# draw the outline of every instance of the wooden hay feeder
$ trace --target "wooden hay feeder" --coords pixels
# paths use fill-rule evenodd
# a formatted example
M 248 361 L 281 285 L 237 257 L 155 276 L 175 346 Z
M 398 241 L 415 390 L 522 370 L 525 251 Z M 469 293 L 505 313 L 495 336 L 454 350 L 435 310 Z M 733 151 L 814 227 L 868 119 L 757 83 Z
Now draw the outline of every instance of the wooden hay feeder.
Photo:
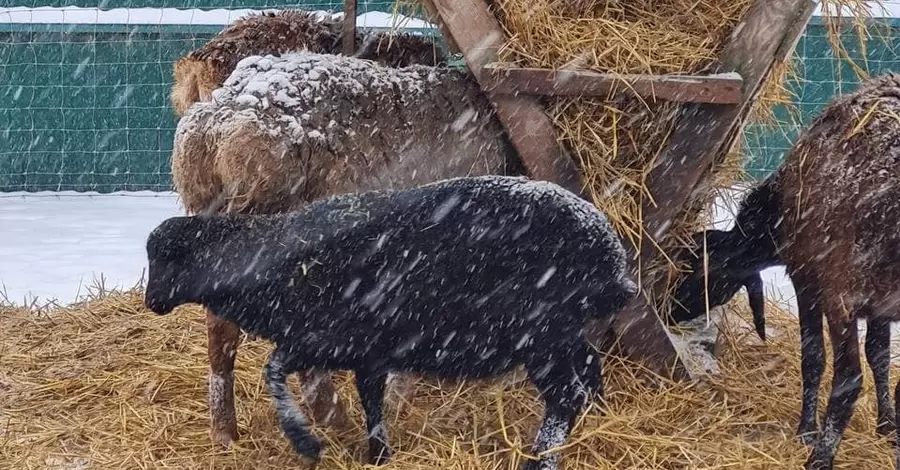
M 654 200 L 666 202 L 658 206 L 648 202 L 642 205 L 643 227 L 639 251 L 631 246 L 634 272 L 646 269 L 659 254 L 656 241 L 665 238 L 671 220 L 684 210 L 690 196 L 703 182 L 703 177 L 731 148 L 774 65 L 785 60 L 792 53 L 815 8 L 814 0 L 755 0 L 727 41 L 711 75 L 616 75 L 574 70 L 557 70 L 516 67 L 497 62 L 498 51 L 507 39 L 485 0 L 422 0 L 423 7 L 437 22 L 447 43 L 454 52 L 461 52 L 468 68 L 495 106 L 499 117 L 532 178 L 553 181 L 589 200 L 574 162 L 558 142 L 551 122 L 537 96 L 578 96 L 607 98 L 628 93 L 646 98 L 684 103 L 658 165 L 650 171 L 647 185 Z M 645 296 L 639 295 L 624 310 L 612 326 L 616 337 L 596 338 L 595 344 L 618 348 L 626 356 L 665 377 L 680 381 L 689 375 L 662 323 Z M 345 30 L 355 30 L 356 0 L 345 0 Z M 660 293 L 664 286 L 643 284 L 642 289 Z M 353 54 L 353 43 L 345 43 L 343 53 Z

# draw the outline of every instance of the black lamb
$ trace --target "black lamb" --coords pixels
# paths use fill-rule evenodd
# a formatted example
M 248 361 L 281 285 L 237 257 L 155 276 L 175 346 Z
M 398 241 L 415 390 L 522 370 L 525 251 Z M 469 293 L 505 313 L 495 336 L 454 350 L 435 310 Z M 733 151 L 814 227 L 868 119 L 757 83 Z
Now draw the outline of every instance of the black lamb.
M 285 375 L 302 369 L 353 370 L 365 413 L 369 440 L 369 463 L 384 464 L 391 458 L 381 409 L 387 373 L 404 372 L 458 379 L 495 377 L 522 364 L 545 400 L 545 415 L 532 449 L 535 455 L 564 444 L 578 415 L 590 399 L 602 397 L 601 357 L 585 339 L 585 325 L 594 320 L 605 326 L 638 291 L 627 275 L 624 248 L 602 212 L 586 201 L 554 184 L 517 177 L 488 176 L 451 179 L 410 189 L 347 194 L 320 200 L 297 212 L 275 215 L 220 215 L 168 218 L 151 233 L 147 242 L 149 269 L 145 305 L 157 314 L 166 314 L 183 303 L 199 303 L 247 331 L 276 343 L 264 373 L 283 429 L 297 453 L 317 460 L 321 443 L 309 431 L 309 423 L 287 390 Z M 524 464 L 525 469 L 556 469 L 560 458 L 556 450 Z

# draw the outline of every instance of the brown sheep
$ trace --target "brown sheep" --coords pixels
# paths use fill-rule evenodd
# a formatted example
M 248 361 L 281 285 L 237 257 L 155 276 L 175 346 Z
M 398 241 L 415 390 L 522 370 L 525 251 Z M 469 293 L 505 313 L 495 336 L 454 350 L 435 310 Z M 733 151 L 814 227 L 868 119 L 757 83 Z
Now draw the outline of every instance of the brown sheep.
M 337 54 L 341 52 L 342 32 L 342 19 L 301 10 L 284 10 L 247 15 L 235 21 L 200 48 L 193 51 L 176 61 L 173 67 L 174 82 L 170 98 L 175 113 L 181 117 L 194 102 L 208 100 L 212 91 L 220 87 L 239 61 L 248 56 L 304 51 Z M 442 65 L 446 59 L 443 51 L 430 39 L 420 35 L 383 32 L 367 34 L 357 32 L 356 42 L 359 58 L 374 60 L 391 67 L 400 67 L 413 64 Z
M 307 53 L 290 53 L 279 56 L 253 56 L 240 61 L 222 88 L 216 90 L 209 101 L 194 104 L 177 125 L 172 166 L 175 186 L 190 213 L 214 210 L 248 213 L 275 213 L 301 208 L 313 201 L 336 194 L 381 189 L 406 188 L 457 176 L 498 175 L 521 175 L 526 174 L 491 105 L 468 72 L 452 68 L 417 65 L 397 69 L 347 56 Z M 233 367 L 240 336 L 239 328 L 208 313 L 211 371 L 209 395 L 214 439 L 226 445 L 237 437 L 233 399 Z M 314 419 L 341 428 L 347 425 L 344 407 L 338 401 L 329 375 L 321 372 L 302 373 L 301 381 Z
M 859 394 L 862 382 L 857 326 L 857 319 L 868 319 L 867 342 L 878 343 L 879 347 L 866 347 L 867 358 L 874 373 L 881 431 L 893 428 L 888 376 L 889 368 L 890 322 L 900 319 L 900 178 L 900 75 L 890 74 L 865 81 L 859 89 L 830 103 L 801 136 L 786 158 L 779 175 L 782 195 L 781 257 L 797 293 L 802 342 L 803 403 L 798 433 L 814 446 L 806 464 L 806 469 L 830 469 Z M 817 432 L 817 395 L 824 368 L 823 316 L 827 319 L 834 355 L 834 376 L 821 434 Z M 900 387 L 899 383 L 894 395 L 895 407 L 900 403 Z M 900 468 L 899 453 L 895 464 Z

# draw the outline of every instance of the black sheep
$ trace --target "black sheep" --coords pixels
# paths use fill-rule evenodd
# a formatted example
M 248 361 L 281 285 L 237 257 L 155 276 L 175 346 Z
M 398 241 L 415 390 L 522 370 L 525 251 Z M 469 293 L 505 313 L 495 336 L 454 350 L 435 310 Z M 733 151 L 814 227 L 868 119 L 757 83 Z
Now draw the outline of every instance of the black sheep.
M 706 230 L 695 235 L 696 251 L 689 253 L 691 272 L 681 279 L 675 293 L 670 316 L 670 323 L 690 320 L 705 314 L 708 306 L 712 308 L 725 304 L 733 298 L 742 287 L 746 287 L 752 312 L 755 329 L 760 338 L 765 342 L 764 291 L 760 271 L 782 264 L 778 257 L 777 242 L 777 230 L 781 216 L 776 172 L 752 189 L 742 201 L 733 228 L 727 231 L 717 230 Z M 705 240 L 706 259 L 704 260 L 704 236 Z
M 583 336 L 587 321 L 608 322 L 638 290 L 626 274 L 625 251 L 604 215 L 591 204 L 554 184 L 517 177 L 488 176 L 451 179 L 411 189 L 348 194 L 320 200 L 297 212 L 277 215 L 222 215 L 170 218 L 157 227 L 148 238 L 149 272 L 145 303 L 152 311 L 164 315 L 183 303 L 199 303 L 250 333 L 270 340 L 277 345 L 265 369 L 282 428 L 298 453 L 317 460 L 321 444 L 308 430 L 308 422 L 286 389 L 285 375 L 308 368 L 354 371 L 369 434 L 369 463 L 382 464 L 391 458 L 382 417 L 383 392 L 388 372 L 408 372 L 454 379 L 492 378 L 523 364 L 546 403 L 545 416 L 532 450 L 536 454 L 563 445 L 586 402 L 603 393 L 600 357 Z M 557 468 L 558 452 L 550 452 L 523 468 Z

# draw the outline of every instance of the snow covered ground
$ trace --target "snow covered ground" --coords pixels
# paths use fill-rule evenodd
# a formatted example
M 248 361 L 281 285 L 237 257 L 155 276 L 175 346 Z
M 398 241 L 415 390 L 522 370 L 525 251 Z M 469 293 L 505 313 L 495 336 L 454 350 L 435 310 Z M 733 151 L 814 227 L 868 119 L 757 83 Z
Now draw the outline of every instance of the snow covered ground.
M 44 303 L 55 300 L 63 304 L 75 301 L 102 277 L 106 288 L 127 289 L 133 287 L 141 280 L 146 264 L 144 242 L 151 229 L 166 218 L 185 213 L 175 193 L 138 192 L 109 194 L 62 192 L 37 193 L 0 193 L 0 294 L 4 289 L 7 300 L 15 304 Z

